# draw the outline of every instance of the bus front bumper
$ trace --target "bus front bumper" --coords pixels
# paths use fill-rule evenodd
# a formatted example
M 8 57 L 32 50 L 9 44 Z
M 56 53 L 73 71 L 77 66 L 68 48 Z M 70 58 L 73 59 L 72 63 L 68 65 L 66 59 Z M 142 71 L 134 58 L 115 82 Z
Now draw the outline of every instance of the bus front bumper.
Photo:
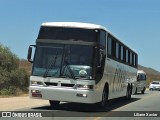
M 62 101 L 68 102 L 85 103 L 96 103 L 96 98 L 95 98 L 96 96 L 94 91 L 92 90 L 83 90 L 67 88 L 62 88 L 46 87 L 30 86 L 29 91 L 30 98 L 41 99 L 49 100 Z

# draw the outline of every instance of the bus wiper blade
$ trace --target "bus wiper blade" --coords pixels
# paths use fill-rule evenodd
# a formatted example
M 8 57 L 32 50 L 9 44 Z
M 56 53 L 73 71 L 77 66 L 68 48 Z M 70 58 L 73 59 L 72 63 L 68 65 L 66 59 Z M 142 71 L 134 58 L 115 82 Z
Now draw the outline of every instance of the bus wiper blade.
M 48 68 L 46 70 L 43 76 L 43 77 L 47 77 L 47 75 L 50 70 L 54 65 L 55 67 L 56 59 L 57 61 L 58 52 L 57 50 L 56 55 L 57 56 L 53 57 L 53 61 L 52 59 L 51 61 Z
M 76 78 L 71 68 L 70 67 L 70 66 L 67 60 L 64 60 L 65 65 L 67 65 L 63 68 L 65 69 L 66 66 L 67 67 L 67 68 L 69 71 L 72 79 L 76 80 Z M 63 70 L 62 75 L 63 77 L 63 72 L 65 71 Z

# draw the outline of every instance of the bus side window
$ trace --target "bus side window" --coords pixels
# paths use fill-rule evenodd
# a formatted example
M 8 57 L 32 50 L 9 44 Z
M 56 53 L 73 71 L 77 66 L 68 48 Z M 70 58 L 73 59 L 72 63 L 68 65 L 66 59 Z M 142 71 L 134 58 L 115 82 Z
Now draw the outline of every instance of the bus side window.
M 140 81 L 140 75 L 138 75 L 137 80 L 138 81 Z
M 109 36 L 108 39 L 108 45 L 107 50 L 108 48 L 107 52 L 109 56 L 110 55 L 111 57 L 112 51 L 112 40 Z
M 143 79 L 145 82 L 146 78 L 146 75 L 143 75 Z
M 105 65 L 103 64 L 105 64 L 105 60 L 106 52 L 105 53 L 106 49 L 106 32 L 104 30 L 100 30 L 100 34 L 99 37 L 100 35 L 99 42 L 99 48 L 98 52 L 99 50 L 98 54 L 99 58 L 98 56 L 99 60 L 98 61 L 98 66 L 96 67 L 101 67 L 102 69 L 101 73 L 102 71 L 101 75 L 103 73 L 103 69 Z
M 106 51 L 106 32 L 102 30 L 100 30 L 99 35 L 100 33 L 99 38 L 99 45 L 97 51 L 98 52 L 97 57 L 97 66 L 96 64 L 97 68 L 97 73 L 96 78 L 97 76 L 96 80 L 97 78 L 96 82 L 100 81 L 103 75 L 105 65 Z

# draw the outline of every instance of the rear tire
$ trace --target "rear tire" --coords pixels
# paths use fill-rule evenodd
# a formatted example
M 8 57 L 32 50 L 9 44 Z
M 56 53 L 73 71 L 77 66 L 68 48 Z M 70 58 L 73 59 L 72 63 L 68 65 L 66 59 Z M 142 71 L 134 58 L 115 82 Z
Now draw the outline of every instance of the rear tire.
M 153 88 L 148 89 L 151 91 L 153 91 Z
M 137 88 L 136 86 L 136 90 L 134 94 L 137 94 Z
M 132 92 L 131 87 L 128 86 L 127 89 L 126 95 L 126 99 L 129 100 L 131 99 L 131 96 Z
M 145 86 L 141 92 L 143 95 L 145 91 L 145 90 Z
M 52 109 L 58 108 L 60 103 L 60 101 L 49 100 L 50 105 Z

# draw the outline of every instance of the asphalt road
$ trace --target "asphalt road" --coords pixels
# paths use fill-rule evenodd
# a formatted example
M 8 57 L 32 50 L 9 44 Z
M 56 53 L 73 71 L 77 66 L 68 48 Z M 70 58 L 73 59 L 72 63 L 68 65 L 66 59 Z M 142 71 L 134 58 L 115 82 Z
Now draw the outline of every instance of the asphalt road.
M 32 108 L 27 109 L 29 108 L 18 109 L 17 111 L 20 112 L 26 111 L 30 112 L 34 112 L 38 111 L 42 112 L 42 117 L 44 113 L 45 114 L 52 116 L 54 117 L 36 118 L 29 118 L 35 120 L 76 120 L 103 120 L 128 120 L 150 120 L 154 119 L 155 120 L 159 120 L 160 118 L 155 116 L 158 114 L 158 116 L 160 116 L 160 91 L 146 91 L 145 94 L 142 94 L 132 95 L 132 99 L 128 101 L 127 101 L 122 98 L 120 98 L 109 101 L 109 105 L 108 107 L 104 109 L 100 109 L 92 106 L 90 105 L 81 104 L 71 103 L 61 103 L 59 108 L 54 110 L 50 108 L 49 104 L 45 106 L 39 106 Z M 0 120 L 4 120 L 8 119 L 12 120 L 23 119 L 21 118 L 0 118 Z M 148 115 L 149 112 L 149 115 L 153 115 L 150 117 L 146 117 L 146 113 Z M 28 120 L 28 118 L 23 118 L 24 120 Z M 141 117 L 144 116 L 145 114 L 145 117 Z

